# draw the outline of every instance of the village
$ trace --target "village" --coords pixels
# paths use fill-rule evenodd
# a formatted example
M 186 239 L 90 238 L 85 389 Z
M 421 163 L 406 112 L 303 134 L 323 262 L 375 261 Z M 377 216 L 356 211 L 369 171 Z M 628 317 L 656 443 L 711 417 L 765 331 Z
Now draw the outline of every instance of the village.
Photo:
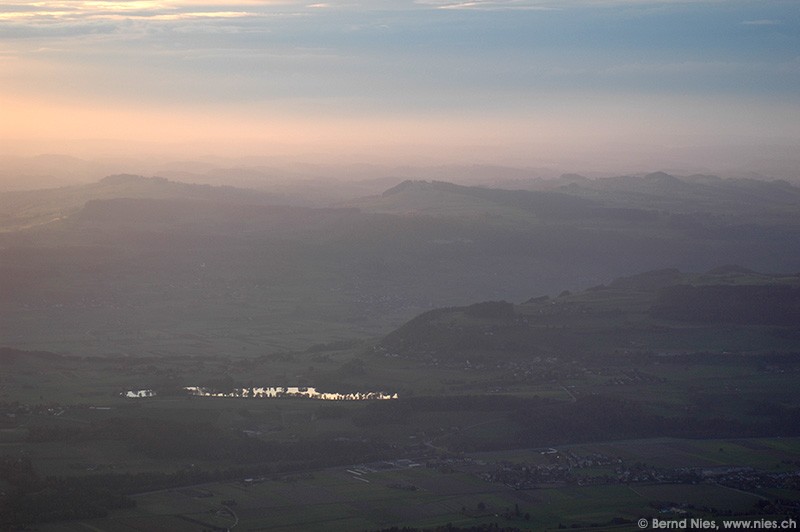
M 796 490 L 800 488 L 800 469 L 776 472 L 768 472 L 749 467 L 677 467 L 673 468 L 657 467 L 641 462 L 628 463 L 621 458 L 595 453 L 580 455 L 569 451 L 543 452 L 549 463 L 543 464 L 503 461 L 496 462 L 491 469 L 478 473 L 479 477 L 488 482 L 501 483 L 515 490 L 539 489 L 569 485 L 586 486 L 596 485 L 669 484 L 695 485 L 704 483 L 713 484 L 742 492 L 752 493 L 758 500 L 755 505 L 759 511 L 792 514 L 800 513 L 800 502 L 789 500 L 779 500 L 780 508 L 774 508 L 774 503 L 758 495 L 760 490 L 769 489 Z M 716 515 L 727 514 L 712 507 L 697 507 L 685 501 L 652 501 L 651 505 L 663 513 L 685 514 L 693 509 Z
M 227 398 L 306 398 L 318 400 L 337 401 L 398 400 L 398 393 L 390 394 L 383 392 L 355 392 L 349 393 L 327 392 L 319 392 L 313 387 L 259 387 L 237 388 L 229 392 L 220 392 L 209 388 L 194 386 L 183 387 L 189 396 Z M 141 390 L 128 390 L 120 393 L 124 398 L 148 398 L 157 396 L 157 392 L 149 389 Z

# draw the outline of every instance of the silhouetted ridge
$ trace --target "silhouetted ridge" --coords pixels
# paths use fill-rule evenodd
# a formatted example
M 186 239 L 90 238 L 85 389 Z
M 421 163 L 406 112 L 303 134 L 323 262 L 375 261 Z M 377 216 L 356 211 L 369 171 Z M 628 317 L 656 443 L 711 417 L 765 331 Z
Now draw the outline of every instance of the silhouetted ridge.
M 382 196 L 389 196 L 411 190 L 436 190 L 460 193 L 468 193 L 472 190 L 480 187 L 471 187 L 448 182 L 435 180 L 431 181 L 421 180 L 406 180 L 383 192 Z
M 486 302 L 476 303 L 465 308 L 464 313 L 468 316 L 479 318 L 499 319 L 504 318 L 509 318 L 514 316 L 514 305 L 505 301 L 488 301 Z
M 656 182 L 663 183 L 679 183 L 683 181 L 676 177 L 664 172 L 659 171 L 647 174 L 642 178 L 646 181 Z
M 100 183 L 108 185 L 133 184 L 163 184 L 171 182 L 164 177 L 145 177 L 140 175 L 128 174 L 117 174 L 115 175 L 110 175 L 100 180 Z
M 707 274 L 712 275 L 742 274 L 747 275 L 758 274 L 755 271 L 738 265 L 724 265 L 712 269 L 707 272 Z
M 414 186 L 417 182 L 410 180 L 406 180 L 404 181 L 389 189 L 388 189 L 382 193 L 382 196 L 390 196 L 404 191 Z
M 618 278 L 611 282 L 609 286 L 612 288 L 619 288 L 650 291 L 659 289 L 682 282 L 684 276 L 678 269 L 671 268 L 651 271 L 631 276 Z
M 407 180 L 384 192 L 381 197 L 399 196 L 413 191 L 434 192 L 442 192 L 475 199 L 497 205 L 516 208 L 535 213 L 539 215 L 561 217 L 595 217 L 599 211 L 597 204 L 591 200 L 570 195 L 562 192 L 497 189 L 474 186 L 467 186 L 441 181 L 417 181 Z

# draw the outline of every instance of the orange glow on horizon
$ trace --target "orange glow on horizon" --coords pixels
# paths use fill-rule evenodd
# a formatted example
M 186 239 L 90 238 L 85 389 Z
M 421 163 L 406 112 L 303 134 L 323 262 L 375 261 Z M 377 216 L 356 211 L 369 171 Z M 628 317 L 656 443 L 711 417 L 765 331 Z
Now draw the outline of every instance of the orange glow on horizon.
M 188 106 L 130 105 L 70 99 L 55 100 L 38 97 L 0 93 L 0 105 L 5 119 L 0 124 L 0 139 L 34 141 L 45 139 L 60 139 L 71 141 L 102 139 L 159 144 L 183 144 L 200 143 L 214 145 L 224 151 L 241 144 L 254 145 L 278 145 L 301 150 L 352 151 L 359 147 L 412 145 L 429 146 L 436 150 L 446 150 L 465 145 L 506 143 L 512 140 L 532 139 L 531 124 L 522 117 L 516 120 L 499 120 L 486 117 L 456 117 L 445 115 L 351 115 L 326 111 L 301 110 L 302 104 L 295 102 L 291 105 L 266 104 L 251 106 Z M 560 137 L 558 127 L 542 127 L 538 140 Z

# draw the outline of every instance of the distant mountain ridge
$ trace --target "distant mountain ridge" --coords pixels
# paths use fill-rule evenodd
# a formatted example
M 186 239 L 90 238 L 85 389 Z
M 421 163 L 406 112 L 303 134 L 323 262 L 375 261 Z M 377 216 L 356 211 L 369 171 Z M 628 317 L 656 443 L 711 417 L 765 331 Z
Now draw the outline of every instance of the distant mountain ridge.
M 774 217 L 800 210 L 800 188 L 785 181 L 762 181 L 751 179 L 725 179 L 704 175 L 677 177 L 664 172 L 654 172 L 646 175 L 590 179 L 577 175 L 565 175 L 555 180 L 518 181 L 520 189 L 493 188 L 462 185 L 444 181 L 405 180 L 377 195 L 341 202 L 339 206 L 357 208 L 367 212 L 410 215 L 457 216 L 489 216 L 497 218 L 528 219 L 532 218 L 637 221 L 651 220 L 660 212 L 690 214 L 709 210 L 735 216 L 744 213 L 757 213 Z M 108 175 L 96 183 L 39 190 L 0 192 L 0 230 L 12 230 L 44 224 L 76 212 L 91 200 L 134 198 L 199 200 L 259 205 L 298 204 L 298 198 L 259 190 L 172 181 L 162 177 L 147 177 L 129 174 Z
M 669 185 L 674 179 L 660 175 L 630 178 L 632 189 L 664 184 L 661 199 L 621 187 L 620 192 L 588 189 L 597 183 L 572 177 L 566 188 L 553 190 L 512 190 L 467 186 L 438 181 L 405 181 L 381 188 L 387 192 L 324 208 L 280 205 L 281 198 L 259 191 L 182 183 L 164 179 L 119 174 L 85 186 L 0 195 L 0 308 L 8 331 L 28 330 L 24 340 L 6 343 L 21 348 L 129 353 L 145 348 L 166 322 L 204 338 L 192 347 L 209 354 L 231 345 L 247 349 L 258 343 L 305 348 L 309 343 L 356 335 L 378 337 L 424 310 L 479 301 L 524 301 L 534 296 L 599 287 L 596 291 L 580 292 L 581 299 L 604 298 L 612 293 L 650 305 L 651 288 L 670 284 L 677 275 L 669 270 L 705 271 L 720 264 L 737 264 L 758 272 L 800 271 L 800 209 L 792 205 L 797 188 L 774 183 L 747 183 L 747 194 L 735 183 L 712 185 L 704 200 L 683 189 L 705 184 Z M 162 352 L 179 352 L 187 341 L 177 328 L 165 333 Z M 613 278 L 658 269 L 666 271 L 604 287 L 597 284 Z M 754 201 L 740 209 L 726 194 L 742 200 L 752 194 Z M 230 317 L 240 335 L 215 317 L 220 313 Z M 81 330 L 71 329 L 75 315 L 87 325 Z M 561 338 L 556 320 L 547 335 Z M 492 340 L 489 334 L 475 337 L 476 345 Z M 741 280 L 741 272 L 727 271 L 723 276 Z M 569 302 L 579 294 L 550 299 Z M 767 282 L 750 274 L 750 283 Z M 783 202 L 771 200 L 780 191 Z M 640 312 L 632 317 L 652 320 Z M 95 328 L 103 333 L 84 335 Z
M 346 204 L 371 212 L 402 213 L 411 213 L 437 215 L 455 215 L 459 216 L 484 215 L 511 216 L 515 215 L 582 216 L 586 211 L 599 206 L 591 199 L 577 197 L 558 191 L 544 191 L 514 190 L 461 185 L 449 182 L 437 181 L 418 181 L 406 180 L 387 190 L 381 195 L 352 201 Z
M 377 352 L 395 356 L 425 359 L 440 363 L 518 359 L 547 356 L 583 356 L 621 354 L 634 351 L 649 353 L 705 350 L 716 353 L 799 353 L 800 346 L 800 274 L 762 274 L 732 265 L 697 274 L 686 274 L 674 269 L 656 270 L 616 279 L 610 283 L 573 294 L 564 292 L 558 298 L 536 297 L 518 306 L 505 301 L 488 301 L 465 306 L 434 309 L 419 315 L 385 336 L 376 346 Z
M 198 200 L 259 205 L 271 205 L 283 203 L 281 197 L 267 192 L 223 186 L 217 186 L 183 183 L 169 180 L 159 177 L 148 177 L 126 174 L 108 176 L 95 183 L 90 184 L 30 191 L 17 191 L 0 193 L 0 230 L 11 230 L 37 226 L 74 214 L 91 201 L 125 198 Z
M 553 189 L 576 196 L 589 198 L 609 204 L 624 204 L 657 209 L 680 210 L 684 212 L 703 209 L 712 204 L 729 212 L 764 210 L 774 211 L 789 208 L 800 208 L 800 187 L 783 180 L 768 181 L 742 178 L 728 179 L 705 175 L 678 177 L 662 172 L 655 172 L 641 176 L 622 176 L 570 182 L 557 186 Z
M 770 220 L 795 216 L 800 210 L 800 188 L 785 181 L 761 181 L 750 179 L 725 179 L 705 175 L 678 177 L 662 172 L 656 172 L 645 175 L 590 179 L 572 175 L 556 180 L 535 180 L 518 184 L 529 187 L 516 190 L 462 185 L 448 182 L 406 180 L 376 196 L 368 197 L 343 203 L 369 212 L 445 216 L 473 216 L 478 215 L 511 218 L 598 220 L 629 222 L 652 221 L 668 213 L 684 217 L 705 213 L 728 217 L 757 216 Z M 747 223 L 759 220 L 753 217 Z

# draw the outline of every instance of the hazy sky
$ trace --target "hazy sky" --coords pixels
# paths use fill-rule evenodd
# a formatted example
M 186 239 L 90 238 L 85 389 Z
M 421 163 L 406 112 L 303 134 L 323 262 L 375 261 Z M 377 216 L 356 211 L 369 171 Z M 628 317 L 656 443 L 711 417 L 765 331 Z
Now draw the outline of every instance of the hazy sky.
M 8 148 L 23 139 L 32 150 L 55 151 L 81 140 L 168 143 L 174 146 L 193 144 L 209 151 L 322 152 L 424 154 L 524 163 L 546 162 L 570 152 L 601 153 L 604 146 L 690 146 L 696 144 L 797 143 L 800 138 L 800 3 L 796 0 L 473 0 L 367 0 L 311 2 L 288 0 L 4 0 L 0 6 L 0 137 Z

